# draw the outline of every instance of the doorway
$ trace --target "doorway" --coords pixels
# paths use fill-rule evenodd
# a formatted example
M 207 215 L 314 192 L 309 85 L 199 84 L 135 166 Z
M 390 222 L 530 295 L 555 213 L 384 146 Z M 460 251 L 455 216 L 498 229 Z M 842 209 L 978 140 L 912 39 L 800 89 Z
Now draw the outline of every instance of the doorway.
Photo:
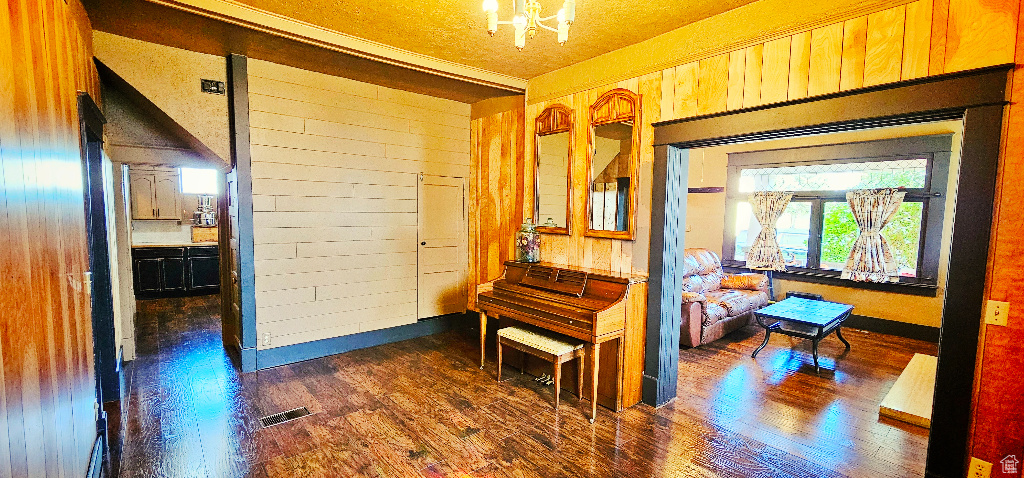
M 970 158 L 961 164 L 953 227 L 948 268 L 947 291 L 943 307 L 935 392 L 926 465 L 927 476 L 962 476 L 966 470 L 974 373 L 982 308 L 1003 112 L 1006 101 L 1007 74 L 1011 66 L 999 66 L 841 93 L 718 115 L 655 124 L 654 205 L 652 209 L 652 250 L 664 250 L 663 255 L 652 254 L 650 292 L 648 303 L 648 335 L 644 382 L 644 402 L 659 406 L 674 398 L 676 394 L 682 262 L 686 234 L 679 226 L 685 222 L 688 149 L 708 146 L 854 130 L 884 126 L 947 120 L 963 120 L 962 158 Z
M 121 371 L 117 357 L 117 344 L 115 329 L 113 287 L 109 236 L 108 209 L 110 188 L 106 185 L 112 184 L 111 169 L 104 164 L 102 146 L 104 117 L 89 95 L 82 92 L 78 98 L 78 105 L 82 144 L 85 211 L 91 284 L 91 297 L 95 363 L 97 386 L 97 396 L 99 403 L 116 400 L 120 397 Z M 97 425 L 102 434 L 106 431 L 105 417 L 101 414 Z

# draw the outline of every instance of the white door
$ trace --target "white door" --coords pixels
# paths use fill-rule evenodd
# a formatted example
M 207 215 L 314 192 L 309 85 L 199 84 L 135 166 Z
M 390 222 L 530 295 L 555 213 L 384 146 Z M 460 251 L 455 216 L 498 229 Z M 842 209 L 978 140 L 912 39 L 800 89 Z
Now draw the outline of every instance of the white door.
M 468 261 L 467 252 L 468 233 L 465 219 L 464 178 L 457 178 L 423 175 L 419 180 L 418 228 L 418 319 L 466 311 L 467 301 L 466 270 Z

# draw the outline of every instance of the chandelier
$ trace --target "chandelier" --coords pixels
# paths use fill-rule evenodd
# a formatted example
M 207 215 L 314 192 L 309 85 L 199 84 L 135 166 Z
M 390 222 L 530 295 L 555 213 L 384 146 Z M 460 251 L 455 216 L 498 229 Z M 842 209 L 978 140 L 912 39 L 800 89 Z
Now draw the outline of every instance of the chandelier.
M 558 41 L 560 45 L 567 41 L 569 26 L 573 23 L 575 15 L 575 0 L 565 0 L 562 8 L 554 16 L 541 17 L 542 8 L 538 0 L 513 0 L 515 13 L 511 21 L 498 21 L 498 0 L 484 0 L 483 9 L 487 14 L 488 32 L 493 36 L 496 32 L 499 25 L 513 25 L 515 29 L 515 46 L 521 51 L 525 46 L 527 38 L 534 38 L 539 28 L 557 33 Z M 553 19 L 557 19 L 557 27 L 548 26 L 543 23 Z

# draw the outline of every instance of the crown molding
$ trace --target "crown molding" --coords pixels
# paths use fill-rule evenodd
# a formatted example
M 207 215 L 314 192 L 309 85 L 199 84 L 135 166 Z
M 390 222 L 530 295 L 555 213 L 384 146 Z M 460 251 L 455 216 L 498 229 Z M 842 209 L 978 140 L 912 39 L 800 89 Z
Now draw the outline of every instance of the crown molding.
M 231 0 L 146 0 L 153 3 L 293 40 L 359 57 L 445 77 L 519 93 L 525 92 L 527 80 L 424 55 L 346 34 L 256 8 Z

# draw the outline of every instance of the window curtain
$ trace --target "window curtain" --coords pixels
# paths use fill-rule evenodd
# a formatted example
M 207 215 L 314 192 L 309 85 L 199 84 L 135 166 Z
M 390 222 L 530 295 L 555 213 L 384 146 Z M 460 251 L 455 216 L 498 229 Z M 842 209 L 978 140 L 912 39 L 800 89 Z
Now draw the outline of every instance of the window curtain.
M 887 242 L 881 231 L 894 217 L 903 201 L 906 193 L 894 188 L 856 190 L 846 193 L 847 201 L 860 231 L 851 251 L 841 275 L 843 279 L 871 282 L 898 282 L 899 267 Z
M 786 267 L 776 235 L 776 223 L 793 196 L 792 193 L 773 191 L 759 191 L 751 195 L 749 199 L 754 217 L 761 226 L 761 230 L 747 252 L 745 257 L 747 267 L 751 269 L 772 270 L 785 271 Z

